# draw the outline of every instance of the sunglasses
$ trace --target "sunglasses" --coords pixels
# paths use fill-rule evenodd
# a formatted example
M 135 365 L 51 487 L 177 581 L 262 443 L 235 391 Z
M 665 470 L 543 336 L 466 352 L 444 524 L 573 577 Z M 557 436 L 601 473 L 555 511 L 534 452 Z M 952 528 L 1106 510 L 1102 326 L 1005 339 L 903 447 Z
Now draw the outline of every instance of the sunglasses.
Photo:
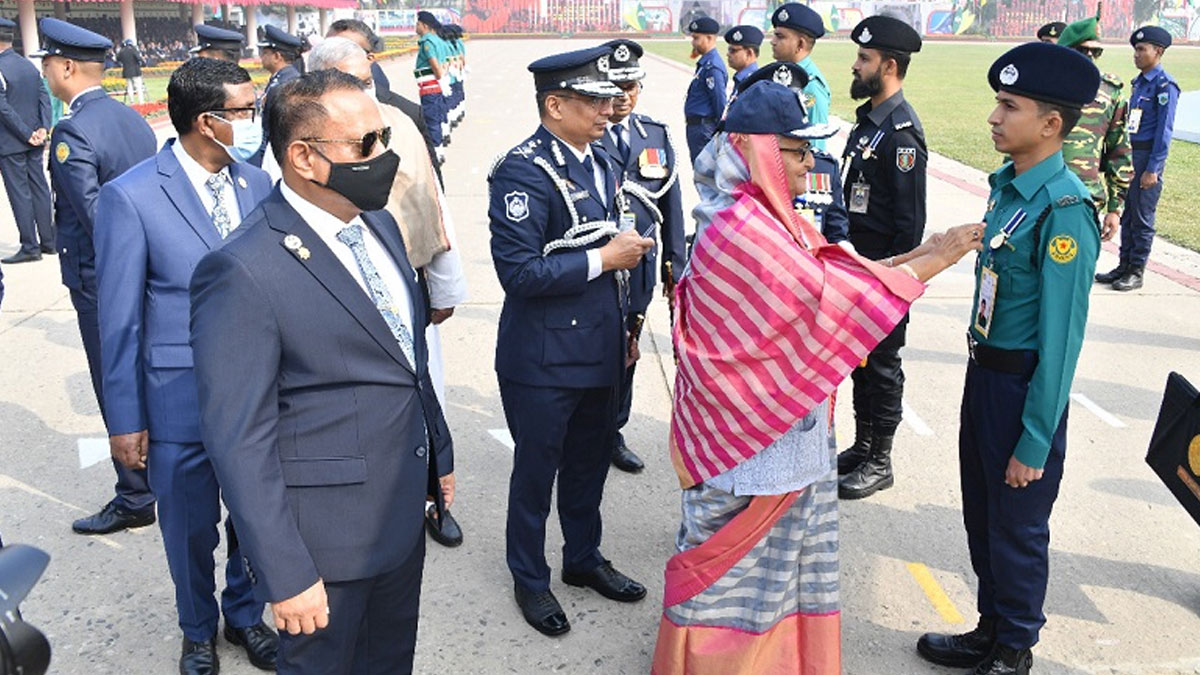
M 211 109 L 206 112 L 224 121 L 249 119 L 252 121 L 256 119 L 258 112 L 257 107 L 251 106 L 249 107 L 223 108 L 217 108 Z
M 374 149 L 377 142 L 381 143 L 384 148 L 388 147 L 392 134 L 391 126 L 367 132 L 360 139 L 340 139 L 306 138 L 299 139 L 309 143 L 332 143 L 352 145 L 359 145 L 362 157 L 369 157 Z
M 1100 58 L 1104 52 L 1104 48 L 1100 47 L 1087 47 L 1081 46 L 1079 47 L 1075 47 L 1075 50 L 1094 59 Z

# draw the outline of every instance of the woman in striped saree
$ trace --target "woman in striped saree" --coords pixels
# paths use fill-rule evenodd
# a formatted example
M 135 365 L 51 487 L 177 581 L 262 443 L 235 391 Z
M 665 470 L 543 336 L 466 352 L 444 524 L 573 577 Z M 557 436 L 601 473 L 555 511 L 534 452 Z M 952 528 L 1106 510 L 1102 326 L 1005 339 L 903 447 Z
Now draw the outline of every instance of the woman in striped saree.
M 730 106 L 723 133 L 705 150 L 712 181 L 696 214 L 701 223 L 689 267 L 677 289 L 678 318 L 673 331 L 678 363 L 670 443 L 672 460 L 684 488 L 677 554 L 667 563 L 664 607 L 652 669 L 657 675 L 758 675 L 766 673 L 836 674 L 840 672 L 837 488 L 833 445 L 829 442 L 830 397 L 849 372 L 889 333 L 924 289 L 924 282 L 979 246 L 982 224 L 963 225 L 931 239 L 889 267 L 863 259 L 846 248 L 827 244 L 816 227 L 791 208 L 813 164 L 809 139 L 830 137 L 834 129 L 809 125 L 800 97 L 782 85 L 764 81 L 752 85 Z

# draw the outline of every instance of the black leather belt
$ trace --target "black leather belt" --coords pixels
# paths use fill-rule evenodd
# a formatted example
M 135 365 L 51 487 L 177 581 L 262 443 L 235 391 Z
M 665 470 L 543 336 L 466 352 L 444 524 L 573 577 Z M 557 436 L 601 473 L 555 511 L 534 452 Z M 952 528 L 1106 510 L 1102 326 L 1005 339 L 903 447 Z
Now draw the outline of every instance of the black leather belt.
M 714 117 L 686 116 L 685 119 L 687 125 L 694 125 L 708 123 L 715 123 L 718 119 Z
M 1153 150 L 1154 141 L 1150 141 L 1131 141 L 1131 148 L 1138 150 Z
M 969 354 L 972 361 L 979 366 L 991 370 L 1004 373 L 1018 375 L 1026 375 L 1030 373 L 1037 362 L 1037 354 L 1031 350 L 1007 350 L 989 346 L 978 342 L 968 333 L 967 337 Z

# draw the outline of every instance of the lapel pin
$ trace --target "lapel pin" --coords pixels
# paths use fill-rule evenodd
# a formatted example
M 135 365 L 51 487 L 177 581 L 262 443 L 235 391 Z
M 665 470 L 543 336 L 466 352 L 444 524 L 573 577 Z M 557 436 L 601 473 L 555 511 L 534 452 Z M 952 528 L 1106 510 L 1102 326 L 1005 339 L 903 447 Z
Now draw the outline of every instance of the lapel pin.
M 237 180 L 238 184 L 240 188 L 245 189 L 247 188 L 247 182 L 244 177 L 240 176 L 239 176 Z
M 302 261 L 306 261 L 310 258 L 311 254 L 309 250 L 305 247 L 302 246 L 295 252 Z
M 283 239 L 283 244 L 287 249 L 295 254 L 301 261 L 307 261 L 311 256 L 310 250 L 304 246 L 302 241 L 296 234 L 289 234 Z

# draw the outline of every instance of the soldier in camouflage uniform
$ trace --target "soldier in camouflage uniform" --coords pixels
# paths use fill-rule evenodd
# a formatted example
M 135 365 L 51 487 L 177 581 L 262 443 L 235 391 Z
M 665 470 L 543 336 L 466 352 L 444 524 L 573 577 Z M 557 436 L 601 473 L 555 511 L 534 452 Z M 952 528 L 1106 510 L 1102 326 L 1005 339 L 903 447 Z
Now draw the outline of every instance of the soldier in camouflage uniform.
M 1066 163 L 1090 191 L 1099 214 L 1104 214 L 1101 229 L 1102 241 L 1109 241 L 1118 231 L 1126 194 L 1133 174 L 1132 153 L 1126 122 L 1128 114 L 1128 100 L 1124 98 L 1122 81 L 1114 75 L 1102 72 L 1101 85 L 1093 102 L 1083 107 L 1080 120 L 1066 138 L 1062 150 Z M 1104 50 L 1098 38 L 1098 15 L 1068 25 L 1062 32 L 1058 44 L 1077 50 L 1096 62 Z

